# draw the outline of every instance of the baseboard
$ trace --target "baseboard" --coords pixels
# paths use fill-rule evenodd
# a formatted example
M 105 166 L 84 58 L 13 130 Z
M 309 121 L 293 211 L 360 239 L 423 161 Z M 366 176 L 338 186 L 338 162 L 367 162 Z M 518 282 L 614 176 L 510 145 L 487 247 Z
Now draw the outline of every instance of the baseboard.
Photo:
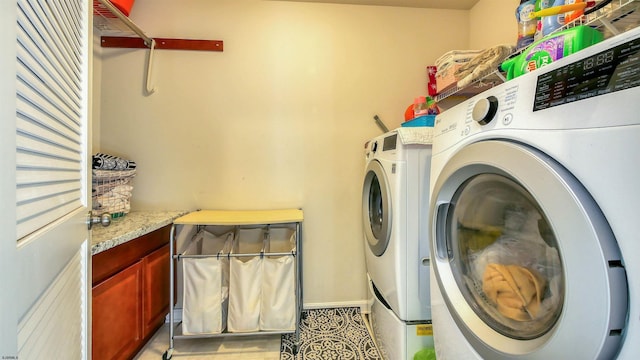
M 369 313 L 370 307 L 367 300 L 361 300 L 357 301 L 334 302 L 312 303 L 305 303 L 302 307 L 306 310 L 328 308 L 353 307 L 359 307 L 362 314 L 363 313 Z
M 182 321 L 182 308 L 175 308 L 173 309 L 174 319 L 174 323 L 178 323 Z M 170 321 L 169 313 L 168 315 L 167 313 L 165 320 L 166 323 L 169 323 Z

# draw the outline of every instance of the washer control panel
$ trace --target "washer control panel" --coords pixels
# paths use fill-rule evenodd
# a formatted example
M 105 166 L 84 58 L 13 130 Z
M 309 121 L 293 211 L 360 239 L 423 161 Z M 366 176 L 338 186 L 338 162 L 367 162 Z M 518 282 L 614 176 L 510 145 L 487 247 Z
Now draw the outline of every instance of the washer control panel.
M 538 76 L 535 93 L 534 112 L 558 106 L 640 86 L 640 39 L 636 38 L 614 47 L 610 48 Z

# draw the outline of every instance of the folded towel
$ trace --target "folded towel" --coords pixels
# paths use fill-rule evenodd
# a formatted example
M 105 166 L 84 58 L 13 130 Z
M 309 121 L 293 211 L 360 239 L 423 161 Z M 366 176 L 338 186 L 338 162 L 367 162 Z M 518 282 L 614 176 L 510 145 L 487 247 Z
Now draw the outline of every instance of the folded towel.
M 448 78 L 453 79 L 456 71 L 460 66 L 470 61 L 482 52 L 481 50 L 471 50 L 467 51 L 459 50 L 455 50 L 447 53 L 439 58 L 435 63 L 437 70 L 436 76 L 440 79 Z
M 123 185 L 128 185 L 130 182 L 130 178 L 126 178 L 122 179 L 113 180 L 105 181 L 94 181 L 92 184 L 92 195 L 96 196 L 105 194 L 111 191 L 118 186 Z
M 106 189 L 101 189 L 101 191 L 94 189 L 93 190 L 92 196 L 100 198 L 106 201 L 113 199 L 118 199 L 125 198 L 129 199 L 132 195 L 133 186 L 129 185 L 120 185 Z
M 396 129 L 399 135 L 400 139 L 403 144 L 425 144 L 429 145 L 433 143 L 433 127 L 401 127 Z
M 102 213 L 108 212 L 113 214 L 120 213 L 128 213 L 130 210 L 130 201 L 132 194 L 133 186 L 129 185 L 126 182 L 115 185 L 112 182 L 105 185 L 94 186 L 92 190 L 92 210 L 98 210 Z
M 458 80 L 457 87 L 464 87 L 469 85 L 474 81 L 479 79 L 497 70 L 500 64 L 512 54 L 514 50 L 514 47 L 510 45 L 498 45 L 485 50 L 470 61 L 464 64 L 457 69 L 454 75 Z
M 133 161 L 127 160 L 114 156 L 102 153 L 98 153 L 92 156 L 92 169 L 111 170 L 130 170 L 136 168 L 136 163 Z
M 483 277 L 483 290 L 490 300 L 494 302 L 498 311 L 503 315 L 509 318 L 520 321 L 529 321 L 535 319 L 538 313 L 546 285 L 545 279 L 538 273 L 534 270 L 515 265 L 506 265 L 491 263 L 486 267 Z
M 123 196 L 117 197 L 97 196 L 92 199 L 92 209 L 100 211 L 100 213 L 109 213 L 113 214 L 124 213 L 130 213 L 130 197 Z
M 128 179 L 134 177 L 136 174 L 136 169 L 123 170 L 121 171 L 105 170 L 94 169 L 92 172 L 93 177 L 92 179 L 93 183 L 97 183 L 107 181 L 107 180 L 111 181 L 121 179 Z
M 470 60 L 482 52 L 482 50 L 453 50 L 446 53 L 441 56 L 435 61 L 435 65 L 440 69 L 444 65 L 450 63 L 461 62 L 465 62 Z

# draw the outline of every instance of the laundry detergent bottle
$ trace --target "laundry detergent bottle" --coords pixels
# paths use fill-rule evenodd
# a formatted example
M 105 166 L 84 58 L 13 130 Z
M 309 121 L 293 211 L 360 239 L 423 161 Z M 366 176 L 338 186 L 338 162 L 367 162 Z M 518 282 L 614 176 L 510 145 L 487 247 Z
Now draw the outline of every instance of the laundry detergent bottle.
M 542 17 L 541 21 L 542 29 L 542 35 L 546 36 L 552 33 L 562 27 L 565 23 L 565 13 L 561 13 L 556 15 Z M 541 8 L 544 9 L 549 7 L 553 7 L 565 5 L 565 0 L 541 0 Z
M 518 55 L 508 59 L 503 62 L 500 67 L 502 71 L 506 72 L 508 80 L 543 67 L 571 54 L 579 51 L 603 40 L 603 36 L 601 32 L 588 26 L 583 25 L 557 32 L 533 43 Z
M 536 0 L 522 0 L 516 10 L 516 18 L 518 25 L 518 35 L 516 47 L 518 49 L 523 48 L 533 43 L 536 29 L 537 20 L 530 18 L 530 14 L 535 10 L 535 6 Z

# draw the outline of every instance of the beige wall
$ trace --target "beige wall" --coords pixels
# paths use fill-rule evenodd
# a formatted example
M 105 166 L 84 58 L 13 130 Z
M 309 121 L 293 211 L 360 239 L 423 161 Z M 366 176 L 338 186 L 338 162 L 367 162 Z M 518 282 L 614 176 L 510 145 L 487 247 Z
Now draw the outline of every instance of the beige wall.
M 516 9 L 520 2 L 517 0 L 480 0 L 470 11 L 469 25 L 470 29 L 470 36 L 469 49 L 483 49 L 502 44 L 506 44 L 515 45 L 517 40 L 517 24 L 515 15 Z
M 426 93 L 425 66 L 450 49 L 468 46 L 468 11 L 243 0 L 137 0 L 130 17 L 150 36 L 225 40 L 223 53 L 162 50 L 155 53 L 153 83 L 157 84 L 157 93 L 143 97 L 145 50 L 101 49 L 100 150 L 135 160 L 139 165 L 133 197 L 133 209 L 255 209 L 301 207 L 304 211 L 304 303 L 361 302 L 366 296 L 365 271 L 361 213 L 361 185 L 364 167 L 363 144 L 368 139 L 381 133 L 372 119 L 377 113 L 390 129 L 401 125 L 405 109 L 416 96 Z M 447 28 L 446 35 L 437 36 L 438 30 Z

